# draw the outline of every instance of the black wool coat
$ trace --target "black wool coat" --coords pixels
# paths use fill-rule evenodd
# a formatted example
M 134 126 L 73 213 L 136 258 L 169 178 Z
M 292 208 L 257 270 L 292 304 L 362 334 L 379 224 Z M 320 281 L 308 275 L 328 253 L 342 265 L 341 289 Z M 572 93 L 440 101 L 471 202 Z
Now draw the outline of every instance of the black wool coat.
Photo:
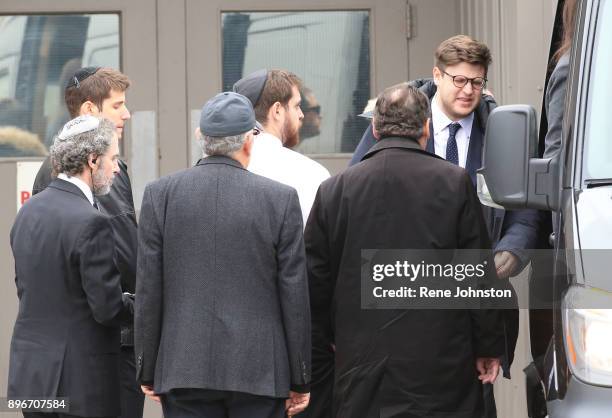
M 133 300 L 121 291 L 120 274 L 113 262 L 114 240 L 111 222 L 107 216 L 96 210 L 76 185 L 56 178 L 45 190 L 31 198 L 20 210 L 11 231 L 11 246 L 15 260 L 15 278 L 19 300 L 19 311 L 14 328 L 11 344 L 8 389 L 8 398 L 69 398 L 69 413 L 78 416 L 116 416 L 120 414 L 119 379 L 120 324 L 133 317 Z
M 96 197 L 101 212 L 108 216 L 113 230 L 113 235 L 115 242 L 114 261 L 120 273 L 121 286 L 124 292 L 134 293 L 136 285 L 137 241 L 137 222 L 133 199 L 131 182 L 128 172 L 128 168 L 125 162 L 120 159 L 119 164 L 120 172 L 115 175 L 110 192 L 106 195 Z M 35 179 L 32 192 L 33 196 L 41 192 L 54 180 L 50 158 L 46 157 Z M 121 326 L 121 346 L 133 346 L 133 318 L 128 318 Z
M 335 362 L 333 417 L 439 417 L 472 418 L 480 413 L 482 395 L 475 365 L 476 357 L 498 357 L 504 353 L 502 313 L 490 310 L 366 310 L 361 308 L 361 249 L 488 249 L 490 243 L 481 208 L 468 174 L 462 169 L 420 149 L 416 141 L 406 138 L 384 138 L 371 149 L 363 162 L 324 182 L 319 189 L 305 231 L 313 330 L 313 382 L 329 373 L 331 362 Z

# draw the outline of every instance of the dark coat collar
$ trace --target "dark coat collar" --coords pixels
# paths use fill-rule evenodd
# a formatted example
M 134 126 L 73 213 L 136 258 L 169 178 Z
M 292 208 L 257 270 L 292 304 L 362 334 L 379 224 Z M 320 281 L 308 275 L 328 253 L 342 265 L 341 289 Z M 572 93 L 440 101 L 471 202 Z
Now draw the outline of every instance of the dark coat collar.
M 202 158 L 196 163 L 196 166 L 201 166 L 211 164 L 223 164 L 232 166 L 241 169 L 245 169 L 240 162 L 229 157 L 225 156 L 218 155 L 215 155 Z
M 362 161 L 369 158 L 380 151 L 385 149 L 389 149 L 393 148 L 398 149 L 402 149 L 419 152 L 425 155 L 436 158 L 441 158 L 436 155 L 428 152 L 422 149 L 416 139 L 404 137 L 385 137 L 375 143 L 373 147 L 366 153 L 362 159 Z
M 82 198 L 90 204 L 89 200 L 81 190 L 75 185 L 67 181 L 58 178 L 54 178 L 48 187 L 54 188 L 62 191 L 74 194 Z

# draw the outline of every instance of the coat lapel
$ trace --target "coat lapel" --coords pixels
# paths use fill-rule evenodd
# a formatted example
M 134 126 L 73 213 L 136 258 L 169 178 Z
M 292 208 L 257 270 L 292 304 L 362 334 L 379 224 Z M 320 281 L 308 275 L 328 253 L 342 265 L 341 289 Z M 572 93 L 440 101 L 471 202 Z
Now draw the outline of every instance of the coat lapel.
M 465 168 L 469 175 L 475 188 L 476 186 L 476 172 L 482 165 L 483 138 L 483 134 L 477 117 L 474 117 L 470 139 L 466 164 Z

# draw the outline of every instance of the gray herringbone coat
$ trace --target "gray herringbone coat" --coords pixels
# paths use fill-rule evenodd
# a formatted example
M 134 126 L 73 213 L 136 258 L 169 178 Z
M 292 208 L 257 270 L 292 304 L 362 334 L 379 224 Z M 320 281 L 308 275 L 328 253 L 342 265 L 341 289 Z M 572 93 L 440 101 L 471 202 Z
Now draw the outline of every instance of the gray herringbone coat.
M 233 159 L 215 156 L 204 159 L 194 167 L 152 182 L 145 189 L 140 218 L 135 323 L 135 343 L 138 379 L 145 384 L 153 382 L 156 393 L 165 393 L 174 388 L 196 388 L 236 391 L 271 397 L 287 397 L 290 386 L 296 390 L 304 389 L 310 381 L 310 317 L 301 213 L 297 194 L 294 189 L 249 172 Z

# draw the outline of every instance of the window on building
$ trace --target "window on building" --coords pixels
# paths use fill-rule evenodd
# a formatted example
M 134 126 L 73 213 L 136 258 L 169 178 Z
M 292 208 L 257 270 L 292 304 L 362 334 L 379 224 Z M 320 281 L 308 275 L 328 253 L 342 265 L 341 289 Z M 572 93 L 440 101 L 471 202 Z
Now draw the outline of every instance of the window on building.
M 222 13 L 223 43 L 223 90 L 231 90 L 233 83 L 245 75 L 262 68 L 270 69 L 277 68 L 289 70 L 301 78 L 305 87 L 302 93 L 302 109 L 305 115 L 300 133 L 301 139 L 295 150 L 310 154 L 353 152 L 369 122 L 358 116 L 367 104 L 370 93 L 369 11 L 310 11 L 305 12 L 240 12 Z
M 0 157 L 45 156 L 54 136 L 69 118 L 63 99 L 63 91 L 69 77 L 79 68 L 85 66 L 107 66 L 119 69 L 119 14 L 93 14 L 79 15 L 60 15 L 0 16 Z

